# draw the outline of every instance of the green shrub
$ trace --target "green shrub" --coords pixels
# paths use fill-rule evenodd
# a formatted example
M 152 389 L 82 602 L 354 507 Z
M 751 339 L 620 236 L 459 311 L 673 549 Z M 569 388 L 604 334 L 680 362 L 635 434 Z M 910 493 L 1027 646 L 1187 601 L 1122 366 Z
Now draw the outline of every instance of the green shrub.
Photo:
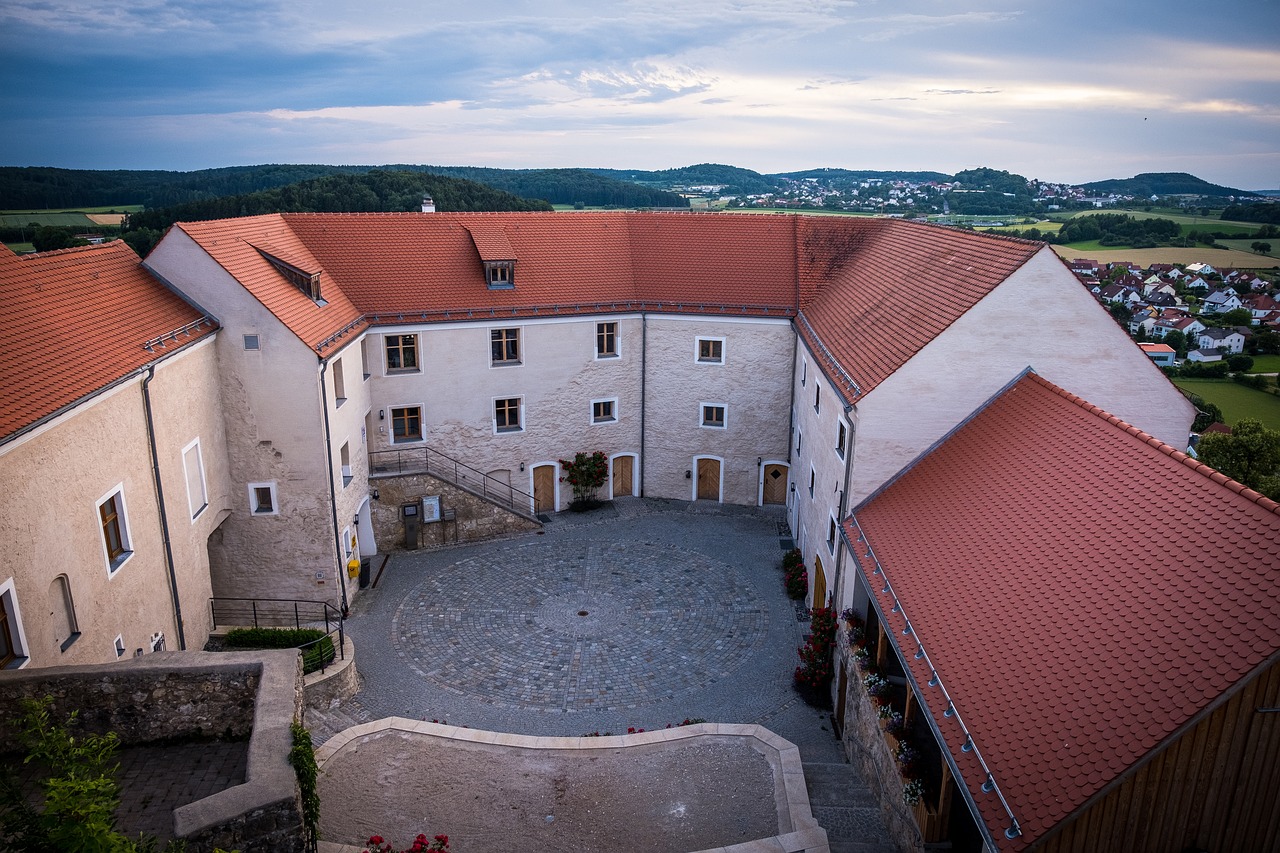
M 303 651 L 304 674 L 315 672 L 335 659 L 336 651 L 332 638 L 320 629 L 307 628 L 291 629 L 269 628 L 237 628 L 227 632 L 223 640 L 228 648 L 243 649 L 281 649 L 306 647 Z

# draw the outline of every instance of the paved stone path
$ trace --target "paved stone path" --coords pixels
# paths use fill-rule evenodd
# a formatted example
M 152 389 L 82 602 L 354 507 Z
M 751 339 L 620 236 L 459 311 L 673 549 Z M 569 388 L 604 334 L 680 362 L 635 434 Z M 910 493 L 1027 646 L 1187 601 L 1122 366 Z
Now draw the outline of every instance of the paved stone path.
M 518 734 L 575 736 L 595 732 L 625 733 L 629 727 L 652 729 L 694 718 L 733 723 L 760 723 L 797 745 L 806 767 L 815 766 L 809 793 L 835 853 L 881 853 L 892 849 L 865 783 L 847 763 L 831 729 L 829 713 L 806 706 L 790 686 L 806 627 L 783 590 L 779 561 L 788 536 L 781 512 L 705 503 L 626 498 L 589 513 L 556 515 L 541 534 L 524 534 L 504 540 L 392 556 L 375 585 L 356 598 L 346 626 L 356 645 L 362 692 L 336 707 L 307 716 L 317 743 L 354 724 L 393 715 Z

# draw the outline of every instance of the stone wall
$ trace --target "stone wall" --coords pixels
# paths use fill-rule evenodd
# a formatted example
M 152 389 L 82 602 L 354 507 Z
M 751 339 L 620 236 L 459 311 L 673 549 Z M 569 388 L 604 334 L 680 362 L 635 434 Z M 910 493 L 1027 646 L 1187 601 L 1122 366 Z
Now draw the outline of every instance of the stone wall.
M 174 810 L 175 837 L 185 841 L 187 853 L 208 853 L 216 848 L 252 853 L 302 853 L 305 844 L 298 779 L 289 761 L 292 722 L 301 719 L 303 694 L 300 656 L 295 649 L 232 653 L 162 652 L 110 664 L 45 668 L 0 672 L 0 719 L 15 720 L 24 697 L 52 696 L 55 719 L 77 709 L 86 729 L 99 733 L 115 730 L 123 745 L 159 744 L 210 737 L 249 738 L 247 781 Z M 0 727 L 0 752 L 17 752 L 15 726 Z
M 427 474 L 408 474 L 371 478 L 370 487 L 379 491 L 379 499 L 371 503 L 371 516 L 379 552 L 385 553 L 404 550 L 404 525 L 399 511 L 403 504 L 419 502 L 424 495 L 440 495 L 442 510 L 455 510 L 457 518 L 457 542 L 480 541 L 511 533 L 532 531 L 540 528 L 540 524 L 487 501 L 457 486 Z M 428 547 L 453 541 L 453 523 L 437 522 L 421 526 L 420 547 Z
M 899 851 L 915 851 L 923 848 L 923 841 L 912 810 L 902 800 L 903 784 L 896 761 L 885 738 L 876 709 L 861 683 L 862 677 L 849 652 L 843 624 L 838 632 L 836 661 L 837 677 L 832 683 L 839 684 L 839 672 L 843 670 L 847 678 L 845 712 L 841 727 L 843 748 L 850 761 L 867 780 L 876 780 L 870 787 L 877 798 L 888 833 Z M 836 696 L 836 708 L 840 704 Z

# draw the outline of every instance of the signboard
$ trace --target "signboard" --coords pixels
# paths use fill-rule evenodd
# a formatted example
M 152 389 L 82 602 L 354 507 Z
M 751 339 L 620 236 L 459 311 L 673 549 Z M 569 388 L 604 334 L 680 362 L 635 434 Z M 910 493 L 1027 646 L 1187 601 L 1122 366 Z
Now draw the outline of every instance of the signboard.
M 441 516 L 440 503 L 441 497 L 438 495 L 434 496 L 425 496 L 422 498 L 423 516 L 422 523 L 431 523 L 439 521 Z

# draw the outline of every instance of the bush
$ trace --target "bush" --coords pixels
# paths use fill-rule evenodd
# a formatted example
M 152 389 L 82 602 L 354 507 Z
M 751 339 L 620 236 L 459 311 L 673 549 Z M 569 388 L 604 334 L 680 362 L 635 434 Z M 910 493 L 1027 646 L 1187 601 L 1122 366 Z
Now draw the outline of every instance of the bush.
M 1252 369 L 1254 363 L 1254 359 L 1247 355 L 1236 354 L 1238 355 L 1232 355 L 1227 358 L 1228 369 L 1233 372 L 1247 372 Z
M 226 648 L 245 649 L 274 649 L 303 648 L 304 675 L 313 672 L 332 662 L 337 655 L 333 641 L 323 630 L 310 628 L 289 629 L 271 628 L 239 628 L 228 631 L 224 638 Z
M 581 510 L 594 508 L 600 504 L 596 499 L 596 492 L 608 479 L 608 457 L 602 452 L 596 451 L 590 454 L 578 452 L 572 461 L 562 459 L 558 461 L 565 473 L 559 480 L 570 483 L 575 497 L 570 509 Z
M 806 644 L 797 650 L 801 663 L 794 672 L 795 685 L 804 693 L 817 699 L 829 699 L 827 693 L 833 674 L 833 653 L 837 623 L 834 608 L 819 607 L 811 609 L 811 631 L 806 637 Z
M 1237 383 L 1261 391 L 1266 391 L 1268 387 L 1268 377 L 1261 375 L 1254 375 L 1243 373 L 1235 373 L 1232 378 Z

